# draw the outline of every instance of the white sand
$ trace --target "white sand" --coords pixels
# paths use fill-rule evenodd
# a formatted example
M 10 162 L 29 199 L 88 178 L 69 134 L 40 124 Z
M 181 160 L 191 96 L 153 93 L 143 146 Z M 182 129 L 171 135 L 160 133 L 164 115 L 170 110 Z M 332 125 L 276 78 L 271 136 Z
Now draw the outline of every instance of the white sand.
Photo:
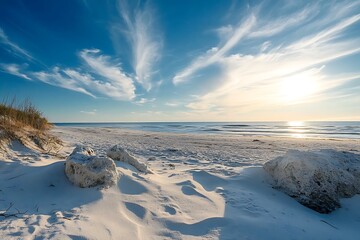
M 126 163 L 116 162 L 120 177 L 117 185 L 107 189 L 99 190 L 95 188 L 86 189 L 75 187 L 69 182 L 64 173 L 64 160 L 35 152 L 15 144 L 12 151 L 0 157 L 0 209 L 5 210 L 11 202 L 14 206 L 8 210 L 8 214 L 21 212 L 16 217 L 0 218 L 0 239 L 206 239 L 358 239 L 360 232 L 360 196 L 341 200 L 342 207 L 328 215 L 320 214 L 301 205 L 290 197 L 272 188 L 269 183 L 270 179 L 263 169 L 261 164 L 283 154 L 290 149 L 306 150 L 313 149 L 333 149 L 360 154 L 360 140 L 316 140 L 267 137 L 171 134 L 100 128 L 56 128 L 52 131 L 68 144 L 61 154 L 69 154 L 77 143 L 86 145 L 105 155 L 107 149 L 117 143 L 141 160 L 146 162 L 154 174 L 142 174 Z

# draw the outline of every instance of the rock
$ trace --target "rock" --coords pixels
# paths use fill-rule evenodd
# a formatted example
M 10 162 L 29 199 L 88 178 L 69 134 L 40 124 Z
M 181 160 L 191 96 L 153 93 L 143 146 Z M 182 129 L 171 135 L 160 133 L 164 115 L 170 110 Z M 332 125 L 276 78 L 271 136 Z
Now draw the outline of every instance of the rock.
M 348 152 L 338 152 L 334 150 L 322 150 L 310 152 L 304 152 L 296 150 L 290 150 L 283 156 L 265 163 L 264 168 L 274 179 L 275 186 L 294 198 L 302 204 L 320 213 L 328 213 L 334 210 L 340 206 L 339 198 L 350 197 L 360 193 L 360 155 L 355 154 Z
M 85 188 L 88 187 L 92 187 L 100 185 L 106 188 L 116 184 L 118 177 L 118 173 L 116 169 L 116 166 L 113 160 L 107 157 L 100 157 L 96 156 L 94 150 L 88 147 L 78 146 L 73 151 L 66 160 L 65 167 L 65 172 L 68 178 L 74 185 Z
M 123 148 L 117 145 L 116 145 L 112 147 L 107 151 L 107 156 L 114 160 L 120 161 L 126 163 L 127 163 L 133 166 L 138 170 L 142 172 L 147 173 L 148 171 L 147 165 L 146 164 L 141 162 L 131 155 Z

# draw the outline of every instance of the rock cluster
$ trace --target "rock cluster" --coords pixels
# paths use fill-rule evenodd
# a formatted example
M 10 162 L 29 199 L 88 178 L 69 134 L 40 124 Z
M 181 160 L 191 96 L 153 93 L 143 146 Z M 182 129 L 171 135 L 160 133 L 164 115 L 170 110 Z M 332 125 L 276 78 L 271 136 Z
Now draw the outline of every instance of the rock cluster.
M 118 177 L 118 173 L 115 164 L 113 160 L 107 157 L 102 157 L 96 156 L 94 150 L 88 147 L 78 146 L 73 151 L 68 157 L 65 164 L 65 172 L 68 178 L 74 185 L 85 188 L 88 187 L 92 187 L 100 185 L 106 188 L 116 184 Z
M 85 188 L 88 187 L 101 186 L 107 188 L 115 184 L 118 179 L 118 174 L 114 160 L 120 161 L 132 165 L 138 170 L 145 173 L 150 172 L 146 164 L 141 162 L 131 155 L 124 149 L 117 145 L 115 145 L 107 151 L 107 156 L 96 156 L 95 151 L 89 147 L 81 146 L 76 147 L 71 154 L 67 157 L 65 165 L 65 172 L 68 178 L 74 185 Z

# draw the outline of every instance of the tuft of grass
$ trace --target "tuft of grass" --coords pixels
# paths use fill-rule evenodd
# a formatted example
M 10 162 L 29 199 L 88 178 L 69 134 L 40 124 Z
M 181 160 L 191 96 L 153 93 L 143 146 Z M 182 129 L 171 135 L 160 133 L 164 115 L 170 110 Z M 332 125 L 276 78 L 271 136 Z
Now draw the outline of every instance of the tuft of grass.
M 20 103 L 16 103 L 16 98 L 13 98 L 13 100 L 9 102 L 7 100 L 3 100 L 0 104 L 0 129 L 3 129 L 5 131 L 9 131 L 27 127 L 37 130 L 42 131 L 50 129 L 52 125 L 48 121 L 43 115 L 41 111 L 39 110 L 27 99 Z
M 58 154 L 62 147 L 62 141 L 56 137 L 51 135 L 48 130 L 53 126 L 43 115 L 41 111 L 37 108 L 27 99 L 20 103 L 16 103 L 16 98 L 13 98 L 13 100 L 9 102 L 4 99 L 0 105 L 0 152 L 7 152 L 13 141 L 18 141 L 26 147 L 38 151 L 49 154 L 59 155 Z
M 62 141 L 56 137 L 51 135 L 48 130 L 53 126 L 43 115 L 41 111 L 36 108 L 28 99 L 20 103 L 16 103 L 16 97 L 11 101 L 3 100 L 0 104 L 0 152 L 8 152 L 10 144 L 14 141 L 18 141 L 26 147 L 34 150 L 43 152 L 44 153 L 58 155 L 58 153 L 62 147 Z

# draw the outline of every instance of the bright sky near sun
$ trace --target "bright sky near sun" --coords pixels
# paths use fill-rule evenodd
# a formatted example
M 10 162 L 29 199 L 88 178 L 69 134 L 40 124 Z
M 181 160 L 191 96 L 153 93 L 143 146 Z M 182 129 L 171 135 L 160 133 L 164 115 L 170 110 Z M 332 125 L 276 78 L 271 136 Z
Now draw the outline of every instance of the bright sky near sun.
M 201 121 L 346 120 L 360 120 L 360 0 L 322 1 L 279 0 L 275 1 L 162 0 L 144 1 L 39 0 L 29 1 L 0 1 L 0 97 L 29 98 L 54 122 L 157 121 Z

